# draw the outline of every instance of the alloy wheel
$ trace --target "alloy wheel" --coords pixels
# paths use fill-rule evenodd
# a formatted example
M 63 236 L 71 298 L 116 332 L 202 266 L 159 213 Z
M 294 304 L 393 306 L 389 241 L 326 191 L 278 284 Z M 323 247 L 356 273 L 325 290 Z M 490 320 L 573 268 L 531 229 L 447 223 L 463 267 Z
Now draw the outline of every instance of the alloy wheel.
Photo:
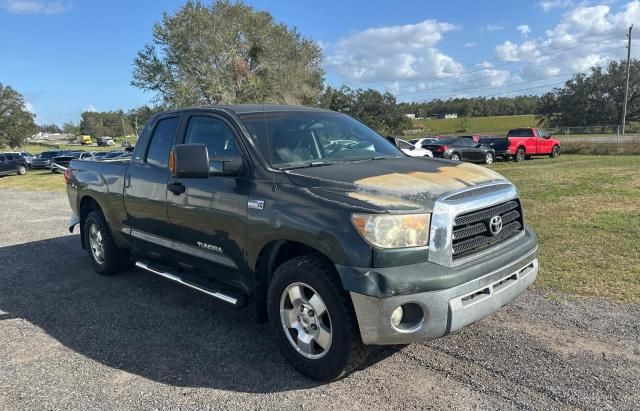
M 318 359 L 326 355 L 330 348 L 332 340 L 332 331 L 330 315 L 322 298 L 313 288 L 303 282 L 297 282 L 289 285 L 282 293 L 280 304 L 280 314 L 282 326 L 291 345 L 300 355 L 310 359 Z
M 96 224 L 92 224 L 89 229 L 89 243 L 92 255 L 95 260 L 98 264 L 104 264 L 104 254 L 103 237 L 101 232 L 99 228 Z

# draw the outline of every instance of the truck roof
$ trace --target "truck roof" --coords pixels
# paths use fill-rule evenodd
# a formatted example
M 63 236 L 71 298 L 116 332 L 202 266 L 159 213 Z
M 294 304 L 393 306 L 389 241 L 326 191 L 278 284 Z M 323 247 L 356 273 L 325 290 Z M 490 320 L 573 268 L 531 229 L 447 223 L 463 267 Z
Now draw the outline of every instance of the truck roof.
M 173 113 L 180 113 L 192 110 L 200 110 L 205 111 L 208 109 L 224 109 L 232 112 L 236 114 L 241 114 L 265 112 L 295 111 L 314 112 L 322 111 L 323 112 L 331 111 L 321 108 L 293 105 L 269 104 L 236 104 L 232 105 L 217 105 L 197 106 L 167 111 L 158 114 Z

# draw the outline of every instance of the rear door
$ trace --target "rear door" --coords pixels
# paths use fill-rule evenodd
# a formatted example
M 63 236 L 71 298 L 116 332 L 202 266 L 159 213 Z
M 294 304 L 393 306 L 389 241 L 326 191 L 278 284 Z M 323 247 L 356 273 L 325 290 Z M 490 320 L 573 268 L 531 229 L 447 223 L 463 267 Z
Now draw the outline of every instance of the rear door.
M 160 118 L 152 124 L 149 136 L 145 136 L 142 147 L 136 153 L 130 164 L 125 177 L 125 205 L 128 223 L 131 228 L 131 234 L 135 240 L 136 246 L 149 255 L 159 260 L 167 260 L 172 243 L 167 215 L 167 185 L 170 175 L 168 164 L 170 150 L 174 143 L 180 119 L 178 115 L 172 115 Z
M 246 224 L 248 197 L 251 184 L 246 176 L 211 176 L 207 178 L 170 178 L 170 184 L 184 186 L 184 193 L 167 191 L 168 214 L 176 257 L 182 264 L 194 267 L 197 272 L 215 280 L 242 288 L 246 288 L 245 270 Z M 219 156 L 242 155 L 247 166 L 249 157 L 244 153 L 236 131 L 232 124 L 225 118 L 216 114 L 197 112 L 186 117 L 183 136 L 179 141 L 186 143 L 201 143 L 206 145 L 210 157 Z
M 8 162 L 5 155 L 0 155 L 0 174 L 4 174 L 8 172 L 9 170 Z

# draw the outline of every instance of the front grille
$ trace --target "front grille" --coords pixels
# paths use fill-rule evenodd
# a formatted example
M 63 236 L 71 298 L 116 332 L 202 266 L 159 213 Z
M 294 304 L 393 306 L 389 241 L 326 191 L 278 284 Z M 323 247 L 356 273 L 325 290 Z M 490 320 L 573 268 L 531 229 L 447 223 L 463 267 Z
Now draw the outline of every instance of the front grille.
M 479 210 L 462 214 L 456 217 L 454 221 L 452 241 L 453 252 L 452 253 L 453 261 L 487 249 L 505 241 L 522 232 L 524 225 L 522 215 L 521 206 L 518 200 L 512 200 L 507 202 Z M 498 216 L 502 219 L 502 229 L 496 234 L 492 233 L 490 225 L 491 219 Z

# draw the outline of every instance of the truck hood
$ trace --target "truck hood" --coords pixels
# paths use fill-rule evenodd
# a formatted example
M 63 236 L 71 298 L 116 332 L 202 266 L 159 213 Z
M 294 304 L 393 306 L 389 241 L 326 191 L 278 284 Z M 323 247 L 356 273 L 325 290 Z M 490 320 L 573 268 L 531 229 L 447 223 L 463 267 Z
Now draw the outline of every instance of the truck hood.
M 339 201 L 347 205 L 377 212 L 390 211 L 432 211 L 436 200 L 443 195 L 484 184 L 508 182 L 504 177 L 490 169 L 466 163 L 437 159 L 415 158 L 391 158 L 329 165 L 291 170 L 286 172 L 292 183 L 306 188 L 330 201 Z

